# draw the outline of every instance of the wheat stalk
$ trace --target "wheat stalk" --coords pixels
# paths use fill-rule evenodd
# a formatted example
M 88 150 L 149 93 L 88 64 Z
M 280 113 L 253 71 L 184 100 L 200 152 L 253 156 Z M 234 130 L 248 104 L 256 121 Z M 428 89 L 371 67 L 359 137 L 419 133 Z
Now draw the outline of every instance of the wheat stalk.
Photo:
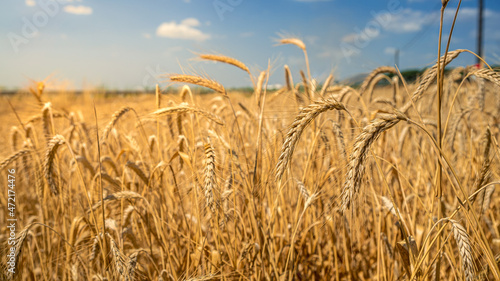
M 99 241 L 99 237 L 102 237 L 102 233 L 100 233 L 93 237 L 92 242 L 93 240 L 91 247 L 90 247 L 89 262 L 91 262 L 97 257 L 99 246 L 98 247 Z
M 475 181 L 473 187 L 473 191 L 478 191 L 482 186 L 488 182 L 491 175 L 491 171 L 490 170 L 492 162 L 489 157 L 492 141 L 492 137 L 491 132 L 488 127 L 484 136 L 485 142 L 485 146 L 483 154 L 483 160 L 479 176 Z M 481 203 L 480 208 L 481 212 L 485 212 L 489 205 L 490 198 L 495 186 L 493 185 L 478 193 L 474 198 L 471 198 L 471 202 L 473 202 L 478 198 Z
M 424 91 L 433 83 L 436 78 L 437 74 L 438 62 L 429 69 L 424 72 L 422 81 L 420 83 L 417 88 L 414 92 L 410 101 L 408 101 L 404 107 L 400 109 L 401 112 L 406 113 L 412 105 L 415 102 L 420 99 Z M 439 65 L 443 68 L 456 58 L 461 53 L 468 50 L 462 49 L 456 49 L 458 50 L 451 51 L 444 55 L 440 57 Z M 444 61 L 446 56 L 446 62 Z
M 119 274 L 120 276 L 125 277 L 125 271 L 126 265 L 125 260 L 123 255 L 119 249 L 115 241 L 109 233 L 106 233 L 106 234 L 110 240 L 111 249 L 112 253 L 112 258 L 114 262 L 115 268 L 115 269 Z
M 302 79 L 302 83 L 304 88 L 304 92 L 310 101 L 312 98 L 311 89 L 307 79 L 303 71 L 301 70 L 300 69 L 300 74 Z
M 43 129 L 45 138 L 48 139 L 49 139 L 51 135 L 52 121 L 52 107 L 50 102 L 49 102 L 45 104 L 42 110 Z
M 347 160 L 347 156 L 346 147 L 344 139 L 344 136 L 341 129 L 340 125 L 332 120 L 333 130 L 335 137 L 336 137 L 338 149 L 339 149 L 342 155 L 343 159 Z
M 147 186 L 149 183 L 149 179 L 136 163 L 132 162 L 133 161 L 128 161 L 125 166 L 129 168 L 135 172 Z
M 56 135 L 49 141 L 44 160 L 44 174 L 48 184 L 53 194 L 57 196 L 60 193 L 53 177 L 53 170 L 55 157 L 58 149 L 61 145 L 65 143 L 64 137 L 60 135 Z
M 196 85 L 208 88 L 222 94 L 227 95 L 225 88 L 219 83 L 213 80 L 207 79 L 202 77 L 191 75 L 180 74 L 178 75 L 173 75 L 169 76 L 169 78 L 172 82 L 187 83 Z
M 12 126 L 10 131 L 11 131 L 10 137 L 11 141 L 11 146 L 13 151 L 17 151 L 17 142 L 20 136 L 22 135 L 19 130 L 18 127 L 14 126 Z
M 293 89 L 293 79 L 288 65 L 286 65 L 284 66 L 285 74 L 285 85 L 287 90 L 289 91 Z
M 30 152 L 32 150 L 28 149 L 25 149 L 18 151 L 11 155 L 5 159 L 0 163 L 0 170 L 2 170 L 7 166 L 20 157 Z
M 297 179 L 295 179 L 297 184 L 297 189 L 298 187 L 299 192 L 303 198 L 305 203 L 306 202 L 307 202 L 311 196 L 308 190 L 305 186 L 304 183 Z
M 462 263 L 462 267 L 466 280 L 470 281 L 474 280 L 475 272 L 473 261 L 472 252 L 472 248 L 469 239 L 469 237 L 464 227 L 457 221 L 449 219 L 452 227 L 455 240 L 457 244 L 461 259 Z
M 263 91 L 262 89 L 264 81 L 266 77 L 266 71 L 262 71 L 259 76 L 257 82 L 256 88 L 255 90 L 255 94 L 254 94 L 257 100 L 257 105 L 260 109 L 260 107 L 262 100 L 262 95 Z
M 225 125 L 225 122 L 219 117 L 213 114 L 197 108 L 192 107 L 184 103 L 177 106 L 164 108 L 155 111 L 150 114 L 156 117 L 158 117 L 173 114 L 192 113 L 199 114 L 204 117 L 220 125 Z
M 360 96 L 364 93 L 374 78 L 383 73 L 390 73 L 396 75 L 397 75 L 397 71 L 394 67 L 388 66 L 382 66 L 373 70 L 363 81 L 360 87 L 359 92 Z
M 406 118 L 398 113 L 393 115 L 382 115 L 380 118 L 373 121 L 363 129 L 363 130 L 357 137 L 354 144 L 353 150 L 351 154 L 345 181 L 341 195 L 342 199 L 341 210 L 343 212 L 350 207 L 352 201 L 359 190 L 360 185 L 364 172 L 364 162 L 372 144 L 383 132 L 391 128 L 400 121 Z
M 205 145 L 204 149 L 206 162 L 205 161 L 204 180 L 204 192 L 206 201 L 206 205 L 210 210 L 214 215 L 216 211 L 216 203 L 214 197 L 214 193 L 216 189 L 217 185 L 215 171 L 215 154 L 212 146 L 209 140 Z
M 121 183 L 112 178 L 111 176 L 103 171 L 104 172 L 99 172 L 94 175 L 92 181 L 93 185 L 101 176 L 102 180 L 106 181 L 118 189 L 122 188 L 121 187 Z
M 41 120 L 43 120 L 43 114 L 38 114 L 33 116 L 24 123 L 26 127 L 29 123 L 30 124 L 37 122 Z M 52 112 L 52 118 L 60 118 L 67 117 L 64 114 L 56 112 Z
M 191 101 L 193 101 L 193 97 L 192 92 L 189 86 L 187 85 L 183 85 L 183 86 L 180 93 L 181 100 L 186 103 L 187 97 L 189 95 Z M 160 107 L 157 107 L 157 109 L 160 109 Z
M 16 268 L 14 268 L 14 271 L 17 272 L 17 268 L 19 268 L 19 259 L 22 252 L 23 246 L 26 239 L 28 235 L 30 228 L 36 223 L 32 223 L 27 225 L 17 234 L 13 248 L 15 249 L 14 254 L 14 264 Z M 8 279 L 14 279 L 14 275 L 10 272 L 7 274 L 11 277 Z
M 92 177 L 95 175 L 95 171 L 88 159 L 84 156 L 76 156 L 76 160 L 77 162 L 82 164 L 90 173 Z
M 276 167 L 276 174 L 275 178 L 277 182 L 281 180 L 287 166 L 292 157 L 296 145 L 299 140 L 301 135 L 308 124 L 316 118 L 320 114 L 326 111 L 335 109 L 336 110 L 343 110 L 347 111 L 344 105 L 331 98 L 324 100 L 319 100 L 301 109 L 301 110 L 291 125 L 289 129 L 281 150 Z
M 320 97 L 324 97 L 325 94 L 329 86 L 333 80 L 333 78 L 334 78 L 332 74 L 330 74 L 325 81 L 320 92 Z
M 232 65 L 236 67 L 241 69 L 251 75 L 250 71 L 246 65 L 240 61 L 233 58 L 221 55 L 207 54 L 201 54 L 198 56 L 202 59 L 220 62 Z
M 119 173 L 117 167 L 115 163 L 112 159 L 111 157 L 107 156 L 103 156 L 102 158 L 101 156 L 100 162 L 104 164 L 105 163 L 109 164 L 117 176 Z
M 476 69 L 471 71 L 468 75 L 473 75 L 479 78 L 482 78 L 491 82 L 497 85 L 498 86 L 500 86 L 500 74 L 496 71 L 492 70 L 488 68 L 484 68 L 482 69 Z
M 113 113 L 111 120 L 105 128 L 101 137 L 101 142 L 105 140 L 108 136 L 111 130 L 115 125 L 120 118 L 126 113 L 132 110 L 134 110 L 130 107 L 124 107 L 119 110 Z
M 372 102 L 373 95 L 375 86 L 382 80 L 384 80 L 384 79 L 392 85 L 392 79 L 390 78 L 385 74 L 377 74 L 379 75 L 375 76 L 368 86 L 369 90 L 368 101 L 371 102 Z M 393 76 L 396 77 L 397 79 L 397 76 Z M 392 95 L 394 96 L 394 94 Z M 394 99 L 394 97 L 392 98 Z
M 283 38 L 279 40 L 279 43 L 284 45 L 287 44 L 291 44 L 296 46 L 304 51 L 306 50 L 306 46 L 303 41 L 297 38 L 291 37 L 293 38 Z

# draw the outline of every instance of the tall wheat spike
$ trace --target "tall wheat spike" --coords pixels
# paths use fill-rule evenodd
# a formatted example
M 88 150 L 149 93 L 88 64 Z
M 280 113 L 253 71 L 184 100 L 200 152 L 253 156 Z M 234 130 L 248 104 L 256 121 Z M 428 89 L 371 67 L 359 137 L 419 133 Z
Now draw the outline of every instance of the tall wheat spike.
M 48 139 L 49 139 L 51 135 L 52 121 L 52 106 L 50 102 L 49 102 L 45 104 L 42 110 L 43 129 L 45 138 Z
M 156 117 L 168 115 L 173 114 L 192 113 L 199 114 L 204 117 L 220 125 L 225 125 L 224 121 L 219 117 L 215 115 L 204 110 L 192 107 L 185 103 L 176 106 L 158 109 L 150 114 Z
M 383 115 L 379 118 L 373 121 L 363 129 L 363 130 L 357 137 L 351 154 L 345 181 L 341 196 L 342 200 L 341 209 L 342 212 L 349 208 L 354 197 L 359 191 L 359 189 L 364 172 L 364 166 L 367 155 L 373 142 L 385 131 L 391 128 L 401 120 L 405 120 L 405 117 L 400 115 Z
M 424 72 L 422 80 L 413 94 L 412 97 L 413 103 L 420 99 L 422 95 L 434 81 L 437 76 L 437 70 L 438 64 L 436 63 L 429 69 Z M 447 55 L 441 56 L 440 61 L 440 67 L 444 67 L 456 58 L 457 58 L 459 54 L 466 51 L 465 49 L 459 49 L 452 51 L 448 52 Z M 400 109 L 401 112 L 405 113 L 410 109 L 412 105 L 412 101 L 411 100 L 406 103 L 404 107 Z M 446 63 L 445 61 L 445 57 L 446 56 Z
M 326 111 L 335 109 L 340 111 L 342 110 L 347 111 L 344 105 L 331 98 L 325 100 L 323 99 L 317 101 L 301 109 L 301 110 L 291 125 L 286 136 L 284 143 L 283 143 L 276 167 L 276 172 L 275 181 L 280 181 L 288 164 L 291 159 L 296 145 L 299 140 L 301 135 L 308 124 L 312 121 L 320 114 Z
M 24 149 L 19 151 L 18 151 L 11 155 L 5 159 L 0 163 L 0 171 L 2 170 L 14 161 L 20 157 L 30 152 L 30 149 Z
M 59 194 L 59 190 L 57 186 L 53 177 L 53 170 L 55 157 L 58 149 L 61 145 L 65 143 L 64 137 L 60 135 L 55 135 L 49 142 L 44 160 L 44 174 L 48 184 L 53 194 L 57 196 Z
M 129 168 L 134 171 L 145 184 L 148 185 L 149 181 L 149 179 L 137 164 L 131 161 L 128 161 L 125 166 Z
M 233 58 L 221 55 L 207 54 L 201 54 L 198 56 L 202 59 L 220 62 L 232 65 L 237 67 L 241 69 L 251 75 L 250 71 L 246 65 L 240 61 Z
M 130 107 L 124 107 L 119 110 L 113 113 L 111 120 L 105 128 L 102 135 L 101 140 L 102 141 L 106 140 L 110 132 L 120 118 L 126 113 L 133 109 Z
M 257 105 L 260 109 L 262 98 L 263 89 L 262 89 L 267 72 L 266 71 L 262 71 L 259 76 L 258 78 L 256 87 L 255 92 L 255 96 L 257 100 Z
M 474 75 L 480 78 L 482 78 L 491 82 L 497 85 L 498 86 L 500 86 L 500 74 L 496 71 L 492 70 L 488 68 L 484 68 L 482 69 L 476 69 L 470 72 L 469 75 Z
M 28 235 L 30 228 L 36 224 L 32 223 L 27 225 L 17 234 L 14 245 L 13 244 L 14 252 L 14 272 L 18 271 L 20 265 L 19 263 L 19 259 L 24 245 L 24 241 L 25 241 Z M 7 277 L 8 275 L 10 280 L 14 279 L 15 275 L 16 274 L 12 274 L 12 272 L 7 272 Z M 2 272 L 5 268 L 1 268 Z M 0 275 L 1 278 L 3 276 L 1 275 Z M 4 274 L 2 273 L 4 272 L 0 273 L 0 274 Z M 11 247 L 8 248 L 11 249 Z
M 216 212 L 216 202 L 214 193 L 216 192 L 217 182 L 216 183 L 215 164 L 215 153 L 211 144 L 209 140 L 205 145 L 205 160 L 204 183 L 204 192 L 206 201 L 206 205 L 214 215 Z
M 211 89 L 217 92 L 225 95 L 227 94 L 225 88 L 219 83 L 213 80 L 197 76 L 191 75 L 186 75 L 182 74 L 182 75 L 178 74 L 180 75 L 173 75 L 169 76 L 169 78 L 172 82 L 185 83 L 193 84 Z
M 379 74 L 386 73 L 397 74 L 397 70 L 393 67 L 389 66 L 382 66 L 375 69 L 364 79 L 362 84 L 361 85 L 359 90 L 359 94 L 362 95 L 366 90 L 370 84 L 373 79 Z
M 450 223 L 451 223 L 455 240 L 457 244 L 461 259 L 462 263 L 462 267 L 466 280 L 470 281 L 474 280 L 475 270 L 473 262 L 472 249 L 468 234 L 463 226 L 457 221 L 449 219 Z

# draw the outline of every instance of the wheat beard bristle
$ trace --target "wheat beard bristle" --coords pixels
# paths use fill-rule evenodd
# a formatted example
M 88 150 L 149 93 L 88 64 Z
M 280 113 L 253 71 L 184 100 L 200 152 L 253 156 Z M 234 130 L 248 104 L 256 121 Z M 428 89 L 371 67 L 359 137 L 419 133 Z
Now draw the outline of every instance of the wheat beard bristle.
M 276 168 L 276 174 L 275 178 L 276 182 L 280 181 L 289 162 L 293 154 L 296 145 L 299 140 L 302 133 L 309 123 L 313 120 L 320 114 L 328 110 L 336 109 L 337 110 L 346 110 L 344 105 L 332 99 L 325 100 L 319 100 L 303 108 L 297 116 L 291 125 L 284 142 L 281 151 Z
M 53 163 L 59 146 L 65 143 L 64 137 L 60 135 L 55 135 L 49 142 L 45 158 L 44 165 L 44 174 L 48 184 L 53 194 L 57 196 L 59 193 L 58 189 L 52 174 L 53 170 Z

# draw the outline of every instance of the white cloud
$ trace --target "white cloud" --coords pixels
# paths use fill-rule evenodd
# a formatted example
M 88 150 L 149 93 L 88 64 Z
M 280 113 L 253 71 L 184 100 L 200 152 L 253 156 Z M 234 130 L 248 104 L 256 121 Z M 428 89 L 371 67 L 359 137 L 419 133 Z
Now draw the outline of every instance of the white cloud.
M 195 27 L 200 25 L 199 19 L 198 21 L 196 18 L 187 18 L 182 21 L 181 20 L 181 25 L 183 25 Z
M 25 0 L 26 7 L 27 6 L 32 7 L 36 5 L 36 2 L 33 0 Z
M 68 5 L 64 7 L 64 11 L 71 14 L 82 15 L 90 15 L 94 12 L 93 11 L 91 7 L 81 5 L 77 6 L 72 5 Z
M 396 14 L 384 13 L 379 14 L 375 19 L 377 21 L 386 23 L 384 29 L 392 32 L 399 33 L 416 32 L 422 30 L 424 26 L 431 24 L 439 24 L 440 12 L 427 12 L 419 10 L 405 9 Z M 459 21 L 466 21 L 477 20 L 478 12 L 477 8 L 466 7 L 460 9 L 457 20 Z M 444 19 L 445 22 L 450 22 L 453 20 L 456 10 L 452 9 L 445 10 Z M 496 18 L 500 17 L 500 13 L 489 9 L 485 9 L 484 14 L 485 18 Z
M 396 48 L 392 47 L 387 47 L 384 49 L 384 53 L 390 55 L 394 55 L 396 51 Z
M 464 8 L 460 8 L 458 15 L 457 20 L 476 20 L 478 16 L 478 8 L 476 7 L 466 7 Z M 483 14 L 485 18 L 496 18 L 500 16 L 500 13 L 497 12 L 490 9 L 485 9 Z M 444 20 L 446 21 L 450 21 L 454 18 L 456 10 L 454 9 L 447 9 L 449 10 L 445 10 Z
M 403 9 L 400 13 L 396 14 L 391 14 L 387 13 L 379 16 L 382 18 L 383 16 L 387 18 L 385 29 L 393 32 L 400 33 L 414 32 L 419 31 L 427 24 L 431 23 L 435 17 L 435 13 L 428 13 L 421 11 L 409 9 Z
M 175 39 L 183 39 L 188 40 L 203 41 L 211 38 L 210 34 L 204 33 L 195 27 L 199 26 L 200 22 L 195 18 L 186 18 L 178 24 L 174 21 L 162 23 L 156 30 L 156 35 L 159 37 L 165 37 Z

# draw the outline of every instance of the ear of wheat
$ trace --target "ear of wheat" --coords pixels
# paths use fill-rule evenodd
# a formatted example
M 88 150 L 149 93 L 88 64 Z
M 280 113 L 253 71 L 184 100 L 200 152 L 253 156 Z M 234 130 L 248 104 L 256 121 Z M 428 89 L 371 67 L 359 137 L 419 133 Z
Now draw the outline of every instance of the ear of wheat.
M 106 140 L 110 132 L 120 118 L 126 113 L 133 109 L 130 107 L 124 107 L 119 110 L 113 113 L 111 120 L 105 128 L 102 135 L 101 140 L 102 141 Z
M 449 219 L 453 230 L 453 234 L 458 247 L 462 263 L 462 267 L 466 280 L 470 281 L 474 280 L 475 272 L 473 261 L 471 244 L 470 243 L 469 237 L 464 227 L 457 221 Z
M 412 100 L 408 101 L 402 109 L 399 110 L 405 114 L 411 107 L 413 102 L 416 102 L 434 81 L 437 77 L 437 73 L 438 63 L 437 63 L 432 67 L 424 72 L 422 80 L 415 91 L 412 96 Z M 463 49 L 456 49 L 458 50 L 451 51 L 444 55 L 440 59 L 440 66 L 444 68 L 447 65 L 456 58 L 457 58 L 460 53 L 467 51 Z M 446 61 L 444 60 L 446 56 Z
M 220 62 L 223 63 L 229 64 L 241 69 L 251 75 L 250 71 L 246 65 L 240 61 L 230 57 L 220 55 L 208 54 L 201 54 L 198 56 L 202 59 Z
M 389 66 L 382 66 L 375 69 L 364 79 L 362 84 L 361 85 L 359 90 L 359 94 L 362 95 L 366 90 L 374 78 L 378 75 L 384 73 L 390 73 L 395 75 L 397 74 L 397 70 L 393 67 Z
M 396 115 L 385 115 L 380 118 L 375 120 L 365 127 L 362 132 L 356 139 L 354 145 L 353 150 L 351 154 L 345 181 L 342 191 L 341 199 L 342 197 L 341 211 L 344 212 L 348 208 L 349 208 L 354 197 L 358 192 L 364 172 L 364 166 L 367 154 L 368 154 L 371 146 L 376 139 L 385 131 L 391 128 L 399 122 L 403 118 Z
M 204 182 L 204 190 L 206 205 L 214 215 L 216 212 L 217 206 L 215 198 L 215 193 L 217 185 L 216 181 L 215 168 L 215 154 L 212 146 L 209 141 L 205 146 L 204 150 L 205 150 L 205 161 Z
M 219 117 L 213 114 L 203 110 L 196 108 L 190 106 L 186 104 L 180 104 L 182 105 L 158 109 L 150 114 L 156 117 L 157 117 L 174 114 L 191 113 L 199 114 L 204 117 L 220 125 L 224 125 L 225 124 L 223 120 Z
M 301 135 L 308 124 L 316 118 L 320 114 L 326 111 L 335 109 L 340 111 L 346 109 L 344 105 L 330 98 L 325 100 L 319 100 L 303 108 L 296 117 L 292 124 L 291 124 L 282 147 L 276 168 L 276 174 L 275 179 L 278 183 L 280 181 L 291 158 L 293 154 L 295 147 L 299 140 Z
M 55 135 L 49 142 L 46 152 L 44 163 L 44 174 L 50 189 L 55 196 L 59 195 L 59 190 L 53 176 L 54 162 L 57 151 L 60 146 L 65 143 L 64 137 L 60 135 Z
M 0 163 L 0 171 L 2 170 L 10 164 L 17 159 L 30 152 L 30 149 L 24 149 L 19 151 L 18 151 L 11 155 L 5 159 Z
M 187 83 L 196 85 L 208 88 L 213 90 L 216 92 L 226 95 L 226 91 L 224 87 L 219 83 L 213 80 L 197 76 L 191 75 L 170 75 L 169 77 L 170 81 L 174 82 L 183 83 Z

